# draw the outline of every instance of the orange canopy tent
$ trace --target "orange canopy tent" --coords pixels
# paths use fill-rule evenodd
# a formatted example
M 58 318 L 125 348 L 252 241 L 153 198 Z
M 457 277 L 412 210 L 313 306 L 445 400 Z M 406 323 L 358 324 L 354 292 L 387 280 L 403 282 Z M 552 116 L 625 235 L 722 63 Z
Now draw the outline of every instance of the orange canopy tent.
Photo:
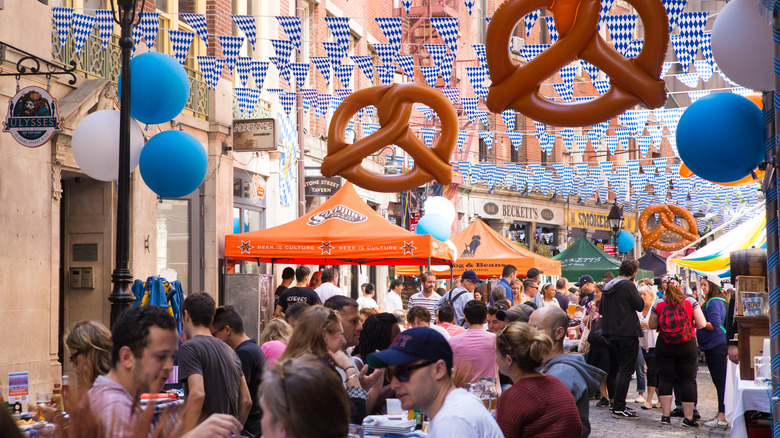
M 428 235 L 417 235 L 393 224 L 375 211 L 360 198 L 352 184 L 347 182 L 340 190 L 318 208 L 290 222 L 272 228 L 225 236 L 225 257 L 240 260 L 292 264 L 307 264 L 426 265 L 430 264 L 449 265 L 453 257 L 452 250 L 444 243 L 440 242 Z
M 541 256 L 521 246 L 502 236 L 478 218 L 466 228 L 450 238 L 458 250 L 457 258 L 453 266 L 454 275 L 459 276 L 466 270 L 473 270 L 480 278 L 491 278 L 500 276 L 505 265 L 512 264 L 517 268 L 519 276 L 523 276 L 529 268 L 536 268 L 543 271 L 546 276 L 561 276 L 561 262 Z M 419 275 L 419 269 L 411 267 L 402 266 L 395 269 L 396 275 Z

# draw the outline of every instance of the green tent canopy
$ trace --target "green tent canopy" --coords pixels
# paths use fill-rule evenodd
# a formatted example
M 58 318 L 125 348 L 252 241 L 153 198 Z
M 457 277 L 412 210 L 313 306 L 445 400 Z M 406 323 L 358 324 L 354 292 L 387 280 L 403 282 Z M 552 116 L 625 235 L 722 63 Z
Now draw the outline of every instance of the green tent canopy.
M 552 258 L 561 261 L 561 268 L 562 276 L 573 282 L 578 281 L 579 277 L 586 274 L 591 275 L 597 283 L 606 272 L 611 272 L 617 277 L 618 271 L 621 261 L 616 258 L 609 255 L 597 247 L 585 237 L 581 237 L 561 253 Z M 639 268 L 636 278 L 638 280 L 644 278 L 653 278 L 653 272 Z

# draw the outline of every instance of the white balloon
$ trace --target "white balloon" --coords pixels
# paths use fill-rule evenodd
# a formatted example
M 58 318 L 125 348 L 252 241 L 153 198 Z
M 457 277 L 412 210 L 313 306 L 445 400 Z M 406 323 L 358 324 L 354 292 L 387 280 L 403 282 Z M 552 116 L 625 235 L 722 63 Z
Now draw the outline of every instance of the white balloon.
M 451 240 L 448 240 L 444 243 L 446 243 L 448 247 L 452 250 L 453 254 L 453 263 L 457 261 L 457 259 L 458 251 L 455 245 Z
M 457 213 L 453 204 L 447 198 L 440 196 L 434 196 L 426 199 L 424 203 L 424 209 L 426 214 L 433 213 L 442 215 L 450 224 L 455 221 L 457 217 Z
M 712 30 L 712 50 L 716 63 L 729 79 L 745 87 L 759 91 L 770 91 L 774 89 L 774 73 L 773 69 L 774 49 L 771 25 L 761 15 L 758 9 L 758 0 L 732 0 L 724 6 L 715 19 Z
M 103 181 L 113 181 L 118 179 L 119 159 L 119 138 L 120 112 L 116 110 L 101 110 L 93 113 L 85 117 L 77 126 L 72 137 L 72 152 L 75 160 L 83 172 L 92 178 Z M 141 129 L 135 121 L 131 119 L 130 128 L 130 173 L 137 167 L 144 139 Z

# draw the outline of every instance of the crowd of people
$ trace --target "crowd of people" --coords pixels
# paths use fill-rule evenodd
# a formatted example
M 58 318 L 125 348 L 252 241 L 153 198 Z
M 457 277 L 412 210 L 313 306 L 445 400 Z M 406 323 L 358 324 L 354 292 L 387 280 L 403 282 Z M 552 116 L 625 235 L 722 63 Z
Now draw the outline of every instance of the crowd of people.
M 585 274 L 571 287 L 566 279 L 540 284 L 544 273 L 533 267 L 520 280 L 516 267 L 505 265 L 500 281 L 482 295 L 478 276 L 468 269 L 446 289 L 430 271 L 419 277 L 420 289 L 403 304 L 403 280 L 393 279 L 381 304 L 375 299 L 376 287 L 370 283 L 361 285 L 357 300 L 344 295 L 338 285 L 338 271 L 328 268 L 314 275 L 308 267 L 285 268 L 274 302 L 274 318 L 265 324 L 258 341 L 247 336 L 239 309 L 218 306 L 208 293 L 190 293 L 182 304 L 183 333 L 180 339 L 173 317 L 164 309 L 150 306 L 136 307 L 122 314 L 111 331 L 93 320 L 76 324 L 65 340 L 76 375 L 73 399 L 84 401 L 69 409 L 72 429 L 79 430 L 78 421 L 91 425 L 89 436 L 144 436 L 154 429 L 159 436 L 346 437 L 349 424 L 361 424 L 368 415 L 386 414 L 388 398 L 398 398 L 404 410 L 417 410 L 427 417 L 429 437 L 587 437 L 591 434 L 590 407 L 609 408 L 614 418 L 631 420 L 639 417 L 625 398 L 635 373 L 641 409 L 661 408 L 660 423 L 671 424 L 671 417 L 682 417 L 682 426 L 698 427 L 696 375 L 700 350 L 705 356 L 718 396 L 718 414 L 705 425 L 725 427 L 723 397 L 728 350 L 725 325 L 729 296 L 715 283 L 703 278 L 696 298 L 677 276 L 664 277 L 658 285 L 644 280 L 636 283 L 637 261 L 628 259 L 621 264 L 616 278 L 609 273 L 598 283 Z M 175 360 L 185 399 L 183 413 L 154 423 L 138 402 L 142 393 L 159 393 L 173 372 Z M 495 404 L 469 391 L 479 382 L 494 388 Z M 582 331 L 578 352 L 568 352 L 565 343 L 572 329 Z M 55 421 L 64 421 L 55 408 L 46 412 Z

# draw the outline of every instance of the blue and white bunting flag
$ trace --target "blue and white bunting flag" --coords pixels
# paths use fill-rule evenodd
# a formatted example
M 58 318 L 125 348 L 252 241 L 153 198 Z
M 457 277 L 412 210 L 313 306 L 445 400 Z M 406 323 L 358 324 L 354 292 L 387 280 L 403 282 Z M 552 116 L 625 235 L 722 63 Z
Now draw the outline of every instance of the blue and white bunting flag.
M 413 82 L 414 78 L 414 60 L 413 55 L 396 55 L 396 61 L 401 68 L 404 74 L 409 77 Z
M 284 80 L 290 83 L 290 70 L 289 61 L 283 59 L 279 57 L 269 57 L 270 62 L 276 67 L 279 74 Z
M 711 42 L 712 38 L 712 33 L 706 33 L 702 35 L 700 46 L 701 51 L 703 55 L 705 61 L 714 69 L 716 68 L 716 64 L 713 55 Z
M 687 73 L 692 59 L 691 59 L 689 47 L 686 42 L 682 35 L 672 35 L 670 38 L 674 51 L 683 70 L 683 71 Z
M 208 46 L 208 41 L 209 37 L 208 32 L 208 28 L 204 14 L 179 13 L 179 17 L 183 19 L 194 29 L 196 33 L 204 43 L 207 48 Z
M 431 87 L 435 87 L 438 78 L 439 72 L 438 67 L 432 66 L 420 66 L 419 68 L 427 84 Z
M 244 42 L 244 37 L 236 36 L 219 35 L 218 38 L 222 52 L 225 57 L 228 73 L 232 75 L 232 73 Z
M 425 144 L 429 147 L 432 147 L 434 137 L 436 130 L 435 128 L 420 128 Z
M 480 67 L 466 66 L 466 72 L 475 94 L 483 98 L 487 98 L 487 89 L 484 84 L 487 77 L 488 72 L 486 67 Z
M 463 146 L 465 142 L 467 131 L 463 130 L 459 130 L 457 141 L 457 143 L 458 151 L 462 151 Z
M 562 83 L 554 83 L 553 86 L 558 95 L 562 98 L 567 102 L 571 102 L 573 98 L 573 89 L 568 84 Z
M 256 48 L 256 22 L 254 16 L 242 15 L 231 15 L 232 19 L 237 26 L 245 34 L 247 39 L 251 45 L 253 52 Z
M 294 106 L 296 97 L 296 93 L 292 92 L 283 92 L 279 94 L 279 98 L 285 112 L 290 117 Z
M 96 24 L 99 30 L 100 37 L 103 45 L 104 50 L 107 50 L 113 32 L 114 26 L 113 14 L 110 10 L 102 9 L 95 10 Z M 195 35 L 190 33 L 191 35 Z
M 663 133 L 663 127 L 660 125 L 653 125 L 651 126 L 647 126 L 648 132 L 652 141 L 656 148 L 656 149 L 660 151 L 662 143 Z
M 142 14 L 139 26 L 142 31 L 144 40 L 147 46 L 151 50 L 155 46 L 156 38 L 159 31 L 159 21 L 160 13 L 156 12 L 145 12 Z
M 530 37 L 532 30 L 540 15 L 540 11 L 536 10 L 524 16 L 524 22 L 526 38 Z
M 649 136 L 639 135 L 635 137 L 636 142 L 641 154 L 641 158 L 646 158 L 648 153 L 650 149 L 651 137 Z
M 710 94 L 711 90 L 693 90 L 688 92 L 689 97 L 692 103 L 696 102 L 700 98 Z
M 537 56 L 549 48 L 551 44 L 540 44 L 530 45 L 526 44 L 528 45 L 524 45 L 520 52 L 522 57 L 529 62 Z
M 507 131 L 514 131 L 515 129 L 516 114 L 515 110 L 511 109 L 507 109 L 501 113 L 501 116 Z
M 355 65 L 348 64 L 350 65 L 343 64 L 335 67 L 335 74 L 338 78 L 340 82 L 342 89 L 347 89 L 351 88 L 351 84 Z
M 620 14 L 618 15 L 607 15 L 603 20 L 609 31 L 613 43 L 616 50 L 625 56 L 627 56 L 627 51 L 632 39 L 634 30 L 636 26 L 636 22 L 638 15 L 634 14 Z
M 371 56 L 351 56 L 351 58 L 355 64 L 359 67 L 360 71 L 366 76 L 372 85 L 374 81 L 373 68 L 373 62 Z
M 382 18 L 374 18 L 386 38 L 389 44 L 396 47 L 396 53 L 400 52 L 402 32 L 402 25 L 400 17 L 391 17 L 393 18 L 384 17 Z
M 300 54 L 301 51 L 301 21 L 300 17 L 294 16 L 276 16 L 277 19 L 282 28 L 289 38 L 293 43 Z
M 213 81 L 212 77 L 215 64 L 215 57 L 207 56 L 197 56 L 197 62 L 203 76 L 204 81 L 209 89 L 213 88 L 211 85 Z
M 696 69 L 696 72 L 700 77 L 705 84 L 710 78 L 713 75 L 714 71 L 712 67 L 708 61 L 704 60 L 695 60 L 694 65 Z
M 709 12 L 705 11 L 699 11 L 695 12 L 682 12 L 679 17 L 677 23 L 680 28 L 680 35 L 684 44 L 688 51 L 688 59 L 693 60 L 700 46 L 704 31 L 705 26 L 709 16 Z M 689 65 L 682 65 L 686 73 L 688 71 Z
M 294 77 L 299 87 L 305 87 L 307 80 L 310 67 L 310 63 L 291 63 L 291 70 Z
M 257 61 L 253 60 L 250 65 L 250 70 L 255 82 L 257 90 L 261 90 L 263 88 L 264 80 L 269 66 L 269 62 L 263 61 Z
M 600 94 L 604 94 L 607 93 L 610 88 L 611 84 L 609 79 L 604 80 L 594 81 L 593 80 L 593 84 L 596 89 Z
M 462 97 L 461 100 L 464 110 L 469 118 L 472 124 L 476 125 L 477 120 L 478 102 L 478 98 L 466 97 Z
M 478 133 L 480 137 L 484 142 L 486 146 L 488 151 L 492 150 L 492 146 L 494 137 L 494 132 L 490 131 L 479 130 Z
M 523 138 L 523 133 L 518 131 L 514 131 L 512 130 L 506 132 L 515 151 L 517 152 L 522 144 Z
M 565 128 L 561 130 L 560 134 L 568 153 L 572 153 L 573 139 L 574 133 L 572 128 Z
M 248 57 L 238 57 L 236 64 L 236 70 L 238 74 L 240 82 L 243 87 L 247 87 L 251 70 L 251 66 L 252 58 Z
M 330 85 L 330 79 L 332 75 L 331 65 L 329 59 L 326 57 L 310 57 L 310 59 L 320 73 L 326 81 L 327 85 Z
M 601 24 L 609 13 L 611 9 L 614 2 L 614 0 L 601 0 L 600 5 L 600 9 L 599 30 Z
M 185 65 L 190 48 L 195 35 L 196 34 L 187 31 L 169 30 L 168 33 L 172 48 L 174 58 L 182 65 Z
M 452 72 L 455 59 L 455 53 L 445 53 L 443 56 L 439 66 L 440 73 L 444 81 L 446 87 L 451 83 Z
M 378 56 L 384 65 L 391 66 L 395 58 L 398 53 L 397 47 L 393 45 L 389 44 L 374 44 L 373 46 L 376 51 Z
M 330 61 L 331 66 L 335 67 L 336 66 L 341 65 L 342 59 L 346 56 L 346 52 L 343 47 L 339 43 L 333 42 L 322 42 L 323 46 L 326 52 L 328 60 Z
M 464 3 L 468 10 L 469 15 L 473 14 L 472 13 L 472 9 L 475 3 L 475 1 L 473 0 L 464 0 Z
M 473 44 L 472 46 L 475 52 L 477 58 L 481 66 L 487 67 L 486 53 L 486 49 L 484 44 Z
M 617 149 L 618 143 L 619 145 L 619 140 L 616 136 L 612 135 L 608 135 L 603 138 L 605 138 L 605 142 L 610 155 L 614 155 Z
M 96 22 L 96 17 L 85 15 L 78 13 L 74 13 L 72 20 L 73 32 L 75 49 L 74 56 L 78 54 L 81 49 L 86 42 L 94 27 Z
M 547 27 L 551 42 L 554 43 L 558 40 L 559 34 L 556 27 L 553 16 L 545 16 L 543 17 Z
M 401 2 L 404 7 L 407 14 L 411 13 L 410 12 L 410 9 L 413 1 L 411 0 L 402 0 Z
M 670 24 L 669 33 L 673 32 L 674 28 L 677 24 L 680 15 L 683 11 L 689 0 L 662 0 L 666 10 L 668 19 Z
M 457 52 L 458 32 L 458 18 L 454 17 L 431 17 L 430 22 L 437 31 L 439 35 L 453 54 Z
M 395 70 L 396 72 L 396 67 L 391 65 L 377 65 L 375 67 L 381 83 L 383 85 L 389 85 L 393 83 L 394 76 Z
M 575 148 L 574 151 L 576 154 L 580 154 L 584 153 L 587 146 L 588 140 L 588 136 L 578 135 L 573 136 Z M 588 163 L 583 163 L 586 164 Z
M 350 44 L 349 37 L 350 33 L 349 28 L 349 18 L 347 17 L 326 16 L 325 19 L 326 24 L 338 43 L 343 47 L 344 51 L 348 51 Z
M 460 101 L 459 93 L 459 89 L 457 88 L 445 87 L 441 89 L 442 93 L 444 94 L 453 105 L 457 105 Z
M 71 27 L 74 13 L 73 8 L 57 7 L 53 7 L 52 11 L 58 36 L 62 47 L 64 48 L 67 42 Z
M 582 67 L 588 74 L 592 81 L 598 80 L 598 75 L 600 70 L 595 66 L 583 60 L 579 60 Z
M 632 39 L 630 42 L 625 54 L 626 58 L 636 58 L 641 52 L 643 45 L 644 39 Z
M 624 149 L 628 151 L 629 147 L 630 132 L 629 128 L 615 128 L 614 131 Z

